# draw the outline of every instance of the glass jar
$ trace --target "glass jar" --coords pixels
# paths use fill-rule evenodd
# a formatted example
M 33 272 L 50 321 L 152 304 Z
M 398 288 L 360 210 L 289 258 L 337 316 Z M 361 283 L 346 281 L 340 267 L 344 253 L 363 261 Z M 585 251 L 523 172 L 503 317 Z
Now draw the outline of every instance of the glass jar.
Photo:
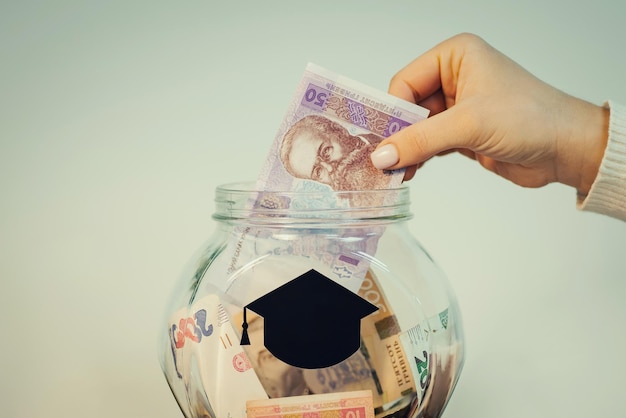
M 217 187 L 215 197 L 215 231 L 206 244 L 194 255 L 180 278 L 166 312 L 159 347 L 161 365 L 174 396 L 186 417 L 238 418 L 263 416 L 428 417 L 440 417 L 453 391 L 463 365 L 463 338 L 461 318 L 455 298 L 443 273 L 408 230 L 407 222 L 410 218 L 409 189 L 333 192 L 322 188 L 296 192 L 256 191 L 252 182 Z

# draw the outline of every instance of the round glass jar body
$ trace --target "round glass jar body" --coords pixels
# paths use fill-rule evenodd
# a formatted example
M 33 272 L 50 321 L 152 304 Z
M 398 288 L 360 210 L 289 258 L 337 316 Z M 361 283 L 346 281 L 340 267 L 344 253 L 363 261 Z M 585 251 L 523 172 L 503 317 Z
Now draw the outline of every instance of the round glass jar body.
M 406 222 L 411 218 L 408 188 L 351 192 L 308 191 L 304 192 L 255 191 L 251 183 L 225 185 L 216 189 L 215 231 L 205 245 L 193 256 L 176 286 L 163 323 L 159 347 L 162 370 L 185 417 L 237 418 L 266 416 L 437 417 L 441 415 L 459 377 L 463 362 L 463 335 L 458 306 L 446 278 L 409 231 Z

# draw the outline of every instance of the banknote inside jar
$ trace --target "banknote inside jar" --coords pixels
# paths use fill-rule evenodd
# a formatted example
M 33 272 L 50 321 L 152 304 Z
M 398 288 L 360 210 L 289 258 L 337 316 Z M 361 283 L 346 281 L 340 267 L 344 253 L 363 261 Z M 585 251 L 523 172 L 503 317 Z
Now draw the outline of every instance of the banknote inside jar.
M 440 354 L 431 352 L 427 338 L 431 333 L 413 329 L 410 336 L 402 332 L 398 324 L 393 310 L 387 301 L 373 272 L 369 269 L 357 294 L 376 303 L 383 309 L 361 320 L 361 348 L 347 359 L 335 365 L 319 369 L 307 369 L 291 366 L 272 355 L 263 344 L 264 320 L 261 316 L 251 313 L 247 321 L 251 344 L 245 347 L 245 351 L 260 382 L 270 399 L 264 405 L 281 406 L 281 399 L 300 396 L 302 408 L 310 408 L 311 401 L 305 395 L 327 395 L 326 400 L 341 400 L 341 396 L 360 391 L 370 392 L 374 414 L 378 417 L 400 416 L 412 416 L 423 402 L 421 416 L 435 417 L 439 415 L 449 396 L 454 376 L 455 353 Z M 433 323 L 441 322 L 438 315 L 436 321 L 431 320 L 419 325 L 423 331 L 432 331 Z M 242 319 L 241 315 L 234 315 L 233 323 L 239 325 Z M 293 410 L 298 409 L 290 398 L 287 402 Z M 439 332 L 445 331 L 440 323 Z M 255 405 L 261 404 L 255 399 Z

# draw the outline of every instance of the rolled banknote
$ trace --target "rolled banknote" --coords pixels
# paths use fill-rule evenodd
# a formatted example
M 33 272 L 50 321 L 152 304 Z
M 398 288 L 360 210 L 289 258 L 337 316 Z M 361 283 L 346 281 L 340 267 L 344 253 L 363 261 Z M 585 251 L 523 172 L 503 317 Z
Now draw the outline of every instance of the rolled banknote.
M 374 418 L 374 411 L 372 401 L 372 395 L 370 391 L 351 391 L 353 392 L 333 393 L 320 395 L 300 396 L 286 398 L 263 400 L 251 400 L 246 403 L 247 418 L 303 418 L 322 417 L 345 418 Z

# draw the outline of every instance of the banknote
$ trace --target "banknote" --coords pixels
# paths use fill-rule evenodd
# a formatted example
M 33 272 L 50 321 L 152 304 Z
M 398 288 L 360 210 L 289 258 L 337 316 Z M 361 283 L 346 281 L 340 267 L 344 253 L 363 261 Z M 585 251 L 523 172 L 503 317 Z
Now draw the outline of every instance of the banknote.
M 388 302 L 373 272 L 369 269 L 358 292 L 359 296 L 376 305 L 379 309 L 361 320 L 361 349 L 353 358 L 351 367 L 341 364 L 318 370 L 304 371 L 305 378 L 314 393 L 322 393 L 345 390 L 358 387 L 364 384 L 374 384 L 373 397 L 377 415 L 383 411 L 385 405 L 402 403 L 403 397 L 405 402 L 409 402 L 416 394 L 416 386 L 410 363 L 412 359 L 407 354 L 400 337 L 402 331 L 394 311 Z M 366 367 L 366 371 L 354 366 L 357 360 L 362 362 Z
M 395 97 L 310 63 L 306 68 L 292 101 L 278 131 L 257 181 L 257 190 L 332 190 L 336 191 L 355 190 L 388 189 L 398 186 L 402 182 L 403 170 L 382 171 L 375 168 L 369 159 L 370 154 L 383 139 L 400 130 L 427 117 L 429 110 Z
M 239 344 L 239 340 L 217 295 L 208 295 L 197 301 L 190 307 L 179 310 L 170 318 L 169 331 L 173 362 L 177 377 L 183 384 L 187 393 L 185 394 L 197 416 L 238 417 L 245 417 L 245 406 L 240 399 L 256 399 L 267 398 L 267 394 L 261 385 L 244 350 Z
M 335 393 L 319 395 L 300 396 L 287 398 L 263 400 L 251 400 L 246 403 L 247 418 L 354 418 L 375 418 L 372 400 L 372 395 L 370 391 L 353 391 L 351 392 Z
M 245 416 L 245 401 L 251 399 L 282 398 L 367 390 L 371 392 L 372 406 L 377 417 L 404 416 L 409 409 L 429 411 L 433 415 L 446 399 L 438 399 L 434 392 L 449 388 L 457 372 L 449 367 L 454 364 L 455 350 L 448 353 L 431 353 L 430 335 L 437 334 L 442 336 L 449 324 L 446 310 L 406 330 L 402 329 L 394 311 L 374 274 L 370 270 L 363 281 L 358 295 L 379 307 L 378 311 L 362 320 L 361 329 L 361 348 L 346 360 L 328 368 L 309 370 L 291 366 L 274 357 L 264 346 L 264 318 L 249 312 L 248 323 L 251 345 L 241 347 L 239 340 L 241 333 L 241 311 L 236 308 L 230 316 L 217 295 L 208 295 L 199 299 L 188 308 L 181 309 L 172 316 L 169 323 L 171 349 L 178 380 L 186 392 L 178 396 L 183 403 L 187 401 L 198 416 L 228 416 L 236 418 Z M 425 403 L 427 389 L 432 400 Z
M 429 360 L 431 371 L 430 370 L 427 386 L 427 393 L 422 403 L 414 403 L 406 416 L 415 416 L 416 412 L 420 418 L 440 418 L 453 391 L 460 369 L 458 357 L 463 350 L 458 344 L 454 344 L 449 347 L 448 352 L 437 352 L 430 355 Z
M 297 276 L 278 272 L 290 269 L 289 263 L 314 267 L 355 293 L 360 292 L 363 298 L 378 294 L 385 313 L 364 321 L 361 349 L 343 362 L 317 374 L 282 364 L 264 349 L 261 338 L 255 338 L 253 334 L 263 329 L 263 318 L 251 316 L 248 331 L 255 344 L 248 346 L 240 359 L 248 361 L 255 373 L 230 376 L 229 359 L 218 350 L 217 339 L 180 353 L 183 366 L 192 358 L 203 363 L 202 367 L 210 371 L 220 367 L 233 382 L 251 393 L 238 393 L 239 399 L 256 399 L 264 396 L 249 397 L 261 387 L 264 395 L 275 399 L 295 396 L 367 389 L 376 408 L 386 416 L 394 412 L 391 408 L 406 408 L 404 399 L 421 398 L 423 394 L 414 377 L 415 371 L 405 347 L 407 343 L 398 336 L 400 330 L 394 314 L 371 275 L 366 277 L 370 260 L 375 254 L 378 240 L 385 230 L 379 226 L 357 229 L 339 228 L 337 232 L 325 234 L 300 232 L 295 240 L 276 237 L 271 229 L 249 225 L 234 229 L 222 256 L 212 262 L 224 264 L 224 269 L 210 269 L 216 277 L 205 277 L 206 292 L 217 294 L 227 304 L 228 314 L 239 327 L 242 306 L 280 285 L 280 278 Z M 426 117 L 429 113 L 426 109 L 378 91 L 309 63 L 278 131 L 257 181 L 258 195 L 249 203 L 250 208 L 307 210 L 318 208 L 349 207 L 373 203 L 365 201 L 337 199 L 335 191 L 381 189 L 394 188 L 402 182 L 403 171 L 379 171 L 372 166 L 369 155 L 382 139 Z M 237 417 L 236 405 L 206 376 L 207 395 L 211 405 Z M 267 199 L 263 191 L 304 191 L 300 198 Z M 232 388 L 232 384 L 223 384 L 224 388 Z M 311 266 L 314 261 L 322 266 Z
M 352 355 L 343 361 L 333 366 L 317 369 L 303 369 L 289 365 L 274 357 L 264 346 L 264 318 L 249 312 L 247 317 L 250 345 L 243 346 L 261 383 L 271 398 L 291 397 L 303 395 L 353 391 L 358 390 L 370 390 L 376 415 L 381 417 L 389 416 L 401 409 L 409 407 L 416 398 L 422 400 L 426 385 L 420 385 L 414 376 L 418 376 L 413 353 L 404 349 L 415 350 L 415 344 L 419 345 L 420 355 L 429 356 L 428 338 L 421 334 L 411 342 L 402 339 L 403 331 L 393 309 L 373 272 L 368 271 L 358 292 L 360 296 L 378 307 L 378 311 L 361 319 L 361 347 Z M 241 333 L 242 312 L 234 312 L 232 318 L 237 330 Z M 252 291 L 254 287 L 262 286 L 263 279 L 257 272 L 256 279 L 247 286 L 247 291 Z M 424 367 L 420 372 L 428 373 L 428 368 Z
M 393 195 L 336 192 L 395 188 L 401 184 L 404 174 L 403 170 L 383 171 L 374 168 L 369 155 L 383 139 L 427 117 L 429 110 L 330 71 L 314 64 L 308 63 L 275 137 L 256 183 L 258 193 L 250 204 L 251 208 L 298 210 L 344 208 L 359 206 L 378 207 L 385 201 L 372 201 L 372 199 L 394 199 Z M 354 275 L 356 286 L 347 286 L 356 293 L 368 267 L 368 261 L 349 254 L 374 255 L 378 240 L 384 231 L 383 227 L 371 225 L 367 231 L 353 231 L 342 229 L 336 241 L 321 248 L 315 241 L 318 237 L 312 234 L 300 237 L 303 257 L 323 256 L 338 276 L 348 282 Z M 245 227 L 238 231 L 239 237 L 231 241 L 226 251 L 230 254 L 227 275 L 231 274 L 256 257 L 262 256 L 256 244 L 273 232 L 260 228 Z M 292 195 L 279 197 L 266 191 L 294 191 Z M 361 240 L 342 240 L 341 236 L 361 236 Z M 316 211 L 317 216 L 324 216 L 323 211 Z M 257 240 L 245 239 L 254 234 Z

